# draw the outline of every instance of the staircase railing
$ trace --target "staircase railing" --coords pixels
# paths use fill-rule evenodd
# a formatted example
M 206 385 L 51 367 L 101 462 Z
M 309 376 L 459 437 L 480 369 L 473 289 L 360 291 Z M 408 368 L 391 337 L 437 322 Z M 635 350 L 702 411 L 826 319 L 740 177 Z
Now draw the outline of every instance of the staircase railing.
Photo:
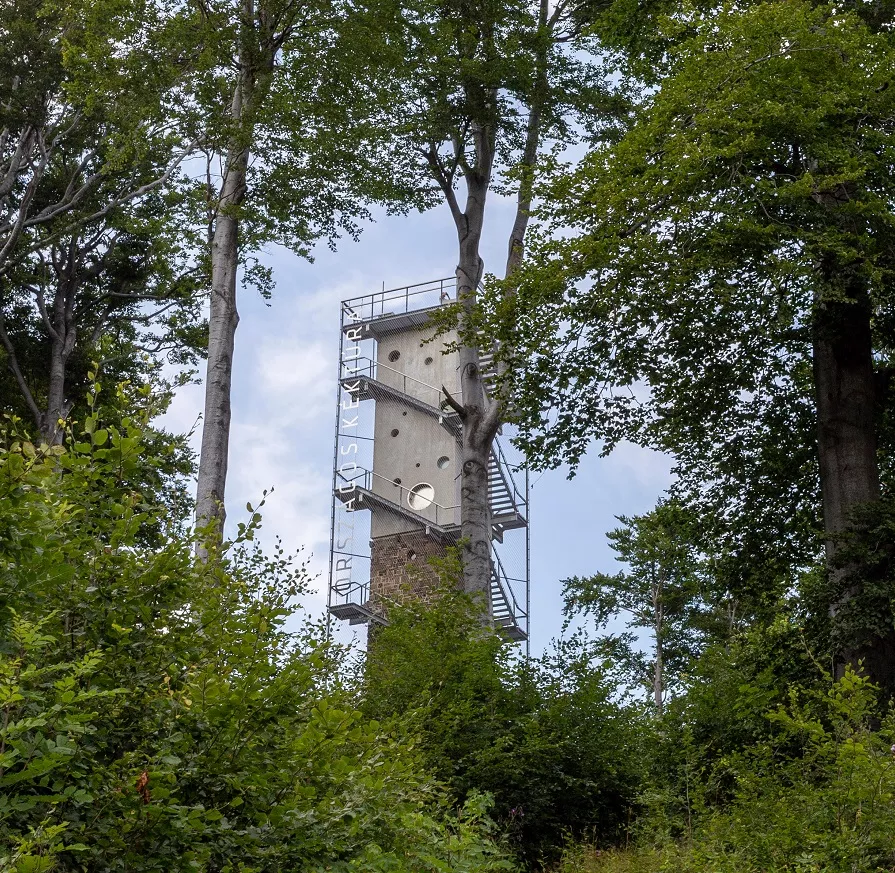
M 518 624 L 520 618 L 527 618 L 527 614 L 519 605 L 512 587 L 510 577 L 508 577 L 498 554 L 494 551 L 492 565 L 493 579 L 503 596 L 509 612 L 509 618 L 514 622 Z

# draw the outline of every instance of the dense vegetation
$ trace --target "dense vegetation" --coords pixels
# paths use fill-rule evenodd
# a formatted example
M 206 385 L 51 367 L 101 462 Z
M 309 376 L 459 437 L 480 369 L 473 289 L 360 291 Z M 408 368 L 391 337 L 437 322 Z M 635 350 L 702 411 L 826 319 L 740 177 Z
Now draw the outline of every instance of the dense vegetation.
M 892 499 L 895 201 L 895 13 L 890 2 L 831 4 L 793 0 L 691 5 L 615 2 L 247 0 L 15 0 L 0 7 L 0 706 L 0 871 L 493 871 L 759 873 L 878 873 L 895 870 L 895 514 Z M 676 482 L 650 511 L 607 533 L 621 566 L 562 581 L 567 627 L 548 652 L 526 659 L 489 630 L 469 578 L 488 578 L 488 516 L 481 511 L 456 550 L 437 563 L 444 588 L 429 601 L 394 604 L 362 657 L 328 642 L 323 621 L 296 606 L 311 583 L 296 556 L 255 547 L 261 507 L 249 508 L 233 542 L 222 537 L 238 280 L 271 295 L 275 286 L 255 254 L 272 242 L 305 256 L 316 241 L 357 235 L 373 202 L 401 212 L 443 202 L 452 213 L 460 254 L 460 335 L 499 337 L 497 388 L 488 396 L 471 341 L 463 400 L 445 398 L 466 421 L 465 467 L 480 474 L 499 421 L 510 419 L 533 467 L 575 467 L 588 449 L 609 453 L 623 439 L 669 454 Z M 205 355 L 209 366 L 202 456 L 156 425 L 159 411 Z M 484 278 L 479 248 L 489 190 L 514 195 L 517 205 L 503 278 Z M 198 510 L 189 478 L 199 471 Z
M 459 811 L 424 768 L 422 758 L 394 728 L 366 717 L 338 678 L 341 653 L 327 645 L 320 624 L 297 616 L 293 600 L 308 587 L 304 571 L 281 552 L 265 558 L 250 545 L 260 517 L 254 516 L 219 564 L 196 563 L 175 506 L 153 503 L 141 489 L 146 466 L 145 422 L 135 415 L 109 421 L 93 414 L 80 423 L 66 447 L 38 448 L 9 428 L 4 432 L 0 470 L 0 566 L 2 570 L 2 671 L 0 675 L 0 869 L 28 873 L 51 870 L 497 870 L 507 866 L 481 821 L 488 801 L 473 791 Z M 146 530 L 154 531 L 150 545 L 140 541 Z

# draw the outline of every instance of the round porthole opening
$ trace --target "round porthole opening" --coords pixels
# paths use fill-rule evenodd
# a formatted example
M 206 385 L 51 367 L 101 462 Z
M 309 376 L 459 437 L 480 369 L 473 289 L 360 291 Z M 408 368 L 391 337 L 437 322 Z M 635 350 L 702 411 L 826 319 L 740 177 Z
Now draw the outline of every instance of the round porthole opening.
M 450 458 L 447 456 L 441 456 L 437 461 L 437 467 L 442 470 L 447 468 L 450 463 Z
M 400 353 L 398 350 L 394 350 L 389 353 L 388 358 L 389 362 L 396 362 L 400 357 Z
M 395 477 L 393 481 L 396 486 L 400 486 L 402 481 L 400 477 Z
M 428 355 L 425 359 L 425 364 L 427 365 L 431 365 L 434 361 L 433 357 L 429 356 Z
M 434 502 L 435 492 L 433 487 L 427 483 L 421 483 L 416 485 L 408 491 L 407 501 L 410 508 L 414 510 L 419 511 L 426 509 Z
M 395 428 L 391 430 L 391 436 L 396 438 L 399 434 L 399 429 Z

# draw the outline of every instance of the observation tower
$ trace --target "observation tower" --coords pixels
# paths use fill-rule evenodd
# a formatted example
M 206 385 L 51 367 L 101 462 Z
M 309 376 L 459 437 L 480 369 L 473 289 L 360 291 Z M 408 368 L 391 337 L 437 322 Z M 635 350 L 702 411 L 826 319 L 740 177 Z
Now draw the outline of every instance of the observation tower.
M 431 314 L 454 299 L 455 280 L 451 278 L 377 293 L 341 302 L 339 365 L 334 455 L 328 614 L 353 624 L 387 624 L 387 604 L 411 596 L 425 599 L 439 582 L 427 559 L 440 556 L 460 539 L 460 439 L 463 422 L 445 402 L 442 385 L 461 401 L 458 354 L 448 350 L 457 336 L 448 332 L 437 337 Z M 489 469 L 489 493 L 492 521 L 492 571 L 489 606 L 495 627 L 513 642 L 528 640 L 529 582 L 528 474 L 520 459 L 497 439 L 492 450 Z M 489 356 L 482 356 L 482 369 L 487 375 Z

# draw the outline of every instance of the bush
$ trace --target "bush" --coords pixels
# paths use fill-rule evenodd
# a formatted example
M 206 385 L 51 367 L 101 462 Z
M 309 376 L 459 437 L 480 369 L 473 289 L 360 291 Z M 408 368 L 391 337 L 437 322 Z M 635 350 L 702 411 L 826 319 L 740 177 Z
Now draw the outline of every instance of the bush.
M 375 721 L 357 712 L 336 679 L 342 654 L 326 644 L 320 626 L 298 617 L 294 598 L 308 588 L 306 571 L 279 550 L 267 558 L 251 543 L 261 519 L 255 511 L 219 562 L 197 563 L 182 522 L 169 507 L 151 504 L 133 486 L 139 467 L 155 463 L 141 439 L 146 421 L 134 416 L 104 427 L 94 414 L 66 448 L 48 450 L 8 434 L 0 452 L 0 848 L 0 870 L 33 873 L 51 870 L 132 871 L 274 871 L 293 870 L 484 871 L 510 868 L 488 831 L 485 799 L 472 795 L 461 813 L 453 814 L 443 793 L 424 771 L 419 755 Z M 140 532 L 154 530 L 152 547 Z
M 459 803 L 481 791 L 494 797 L 494 814 L 520 858 L 530 867 L 557 860 L 566 840 L 590 834 L 609 842 L 618 840 L 633 817 L 644 769 L 643 720 L 640 710 L 615 698 L 616 689 L 604 667 L 571 642 L 548 656 L 527 661 L 514 657 L 512 648 L 482 625 L 479 612 L 467 598 L 453 589 L 447 574 L 447 587 L 433 603 L 410 602 L 390 608 L 389 626 L 378 629 L 368 655 L 362 709 L 378 719 L 391 719 L 419 744 L 429 770 L 449 786 Z
M 791 691 L 789 703 L 768 713 L 774 736 L 730 756 L 727 765 L 737 778 L 731 803 L 703 811 L 695 820 L 689 838 L 628 852 L 604 853 L 582 846 L 568 853 L 561 867 L 562 873 L 617 873 L 630 870 L 694 873 L 881 873 L 894 869 L 895 861 L 895 719 L 891 712 L 879 719 L 875 687 L 852 671 L 822 691 Z M 651 836 L 649 819 L 642 824 L 642 833 L 647 839 Z

